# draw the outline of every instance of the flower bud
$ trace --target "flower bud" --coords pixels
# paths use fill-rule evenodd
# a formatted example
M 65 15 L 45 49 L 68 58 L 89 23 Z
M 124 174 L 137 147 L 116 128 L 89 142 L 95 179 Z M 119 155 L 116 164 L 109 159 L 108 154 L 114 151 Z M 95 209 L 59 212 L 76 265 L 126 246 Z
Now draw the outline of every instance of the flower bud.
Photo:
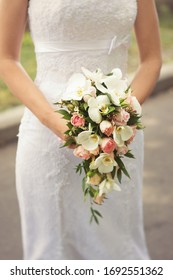
M 95 186 L 99 185 L 99 184 L 101 181 L 101 176 L 97 173 L 95 174 L 91 177 L 87 177 L 87 184 L 94 185 Z
M 105 135 L 109 137 L 113 132 L 114 128 L 112 124 L 108 121 L 105 120 L 100 123 L 100 128 L 101 132 L 105 134 Z
M 93 201 L 97 204 L 101 205 L 104 201 L 105 196 L 103 193 L 101 196 L 97 195 L 96 198 L 95 197 Z

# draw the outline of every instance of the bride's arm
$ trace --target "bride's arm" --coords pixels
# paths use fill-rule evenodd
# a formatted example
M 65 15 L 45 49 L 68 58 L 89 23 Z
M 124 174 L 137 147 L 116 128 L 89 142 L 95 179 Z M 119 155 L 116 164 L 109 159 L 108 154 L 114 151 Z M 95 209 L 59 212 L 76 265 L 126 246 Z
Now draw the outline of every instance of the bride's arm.
M 158 79 L 162 62 L 161 53 L 160 39 L 159 30 L 158 19 L 155 4 L 153 0 L 138 0 L 138 12 L 135 24 L 135 31 L 138 45 L 139 49 L 140 59 L 140 64 L 137 72 L 131 85 L 133 90 L 133 94 L 137 97 L 140 103 L 142 104 L 146 98 L 150 95 Z
M 0 21 L 1 19 L 0 28 L 0 77 L 7 85 L 12 93 L 36 115 L 40 121 L 52 130 L 56 134 L 62 139 L 64 139 L 64 133 L 67 129 L 66 124 L 59 114 L 55 113 L 54 111 L 47 101 L 23 68 L 20 63 L 19 58 L 21 43 L 26 24 L 27 16 L 28 0 L 0 0 Z

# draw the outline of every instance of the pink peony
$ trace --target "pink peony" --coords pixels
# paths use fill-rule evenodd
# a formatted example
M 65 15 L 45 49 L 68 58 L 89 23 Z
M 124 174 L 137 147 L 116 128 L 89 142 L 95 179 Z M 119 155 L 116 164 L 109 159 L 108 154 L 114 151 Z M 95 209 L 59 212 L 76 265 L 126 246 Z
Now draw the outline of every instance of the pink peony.
M 87 160 L 90 158 L 90 152 L 86 150 L 81 146 L 77 146 L 79 147 L 75 148 L 73 152 L 74 156 Z
M 112 138 L 103 138 L 101 144 L 101 148 L 104 153 L 110 153 L 114 151 L 117 147 L 116 143 L 115 142 Z
M 122 108 L 118 114 L 113 116 L 113 122 L 117 125 L 126 125 L 130 117 L 130 114 L 126 111 L 123 109 Z
M 78 114 L 79 113 L 74 113 L 72 117 L 71 118 L 71 123 L 73 126 L 80 127 L 85 125 L 85 121 L 84 117 Z
M 105 135 L 109 137 L 113 132 L 114 128 L 112 124 L 108 121 L 105 120 L 100 123 L 100 128 L 101 132 L 105 134 Z

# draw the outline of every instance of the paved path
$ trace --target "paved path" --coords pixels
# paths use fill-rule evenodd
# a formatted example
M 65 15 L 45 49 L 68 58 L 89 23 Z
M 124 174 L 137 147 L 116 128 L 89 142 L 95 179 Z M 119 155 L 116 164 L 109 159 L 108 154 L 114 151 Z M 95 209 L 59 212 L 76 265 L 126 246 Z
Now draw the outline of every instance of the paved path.
M 144 190 L 143 194 L 144 206 L 144 218 L 147 242 L 152 259 L 173 259 L 173 186 L 173 144 L 173 89 L 160 95 L 150 98 L 143 107 L 144 122 L 147 128 L 145 130 L 145 159 L 144 182 Z M 12 143 L 0 148 L 0 235 L 0 259 L 21 259 L 22 255 L 19 214 L 15 191 L 14 174 L 16 143 Z

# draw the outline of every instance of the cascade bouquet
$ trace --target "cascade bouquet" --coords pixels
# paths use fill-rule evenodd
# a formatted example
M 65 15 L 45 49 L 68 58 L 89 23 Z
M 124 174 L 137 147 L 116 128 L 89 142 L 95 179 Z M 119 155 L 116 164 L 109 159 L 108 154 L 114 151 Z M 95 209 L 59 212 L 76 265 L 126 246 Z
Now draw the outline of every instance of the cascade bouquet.
M 129 144 L 133 141 L 137 129 L 142 129 L 141 116 L 141 107 L 135 96 L 132 96 L 131 89 L 126 79 L 123 79 L 121 70 L 118 68 L 112 70 L 112 72 L 106 75 L 99 69 L 93 72 L 83 67 L 82 72 L 73 74 L 68 83 L 63 97 L 61 101 L 56 103 L 60 106 L 58 112 L 62 114 L 63 118 L 67 120 L 68 129 L 65 133 L 67 137 L 63 147 L 68 146 L 75 143 L 76 147 L 73 152 L 75 156 L 82 159 L 81 163 L 76 168 L 76 172 L 80 174 L 84 173 L 84 177 L 81 185 L 84 193 L 84 198 L 90 196 L 91 208 L 91 221 L 94 219 L 98 224 L 98 218 L 102 216 L 99 211 L 93 208 L 93 203 L 102 204 L 110 191 L 121 191 L 120 186 L 123 173 L 130 178 L 130 176 L 123 162 L 123 157 L 135 158 L 129 148 Z

